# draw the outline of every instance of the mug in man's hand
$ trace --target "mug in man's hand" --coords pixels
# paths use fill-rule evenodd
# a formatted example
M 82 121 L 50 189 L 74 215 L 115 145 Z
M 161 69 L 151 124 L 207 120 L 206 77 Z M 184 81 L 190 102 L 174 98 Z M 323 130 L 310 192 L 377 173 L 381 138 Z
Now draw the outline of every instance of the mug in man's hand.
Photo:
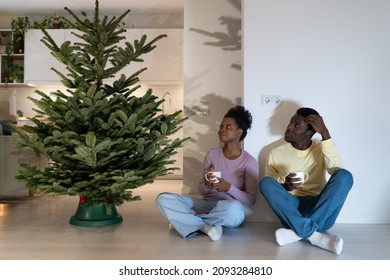
M 310 175 L 306 172 L 302 171 L 296 171 L 298 172 L 293 172 L 289 174 L 296 174 L 290 178 L 295 179 L 300 179 L 293 182 L 295 183 L 302 183 L 302 184 L 308 180 L 309 176 Z

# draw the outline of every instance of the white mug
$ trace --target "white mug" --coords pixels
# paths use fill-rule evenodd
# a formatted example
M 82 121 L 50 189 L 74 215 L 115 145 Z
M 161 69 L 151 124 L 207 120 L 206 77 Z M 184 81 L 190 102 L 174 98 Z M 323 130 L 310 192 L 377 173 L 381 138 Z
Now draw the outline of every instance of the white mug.
M 221 178 L 221 172 L 219 171 L 208 171 L 207 173 L 206 171 L 205 178 L 206 180 L 212 183 L 217 183 L 219 182 L 218 178 Z M 217 178 L 214 178 L 210 180 L 208 180 L 208 174 L 211 174 L 215 176 Z
M 295 173 L 295 176 L 291 178 L 298 178 L 300 179 L 294 182 L 295 183 L 303 183 L 307 181 L 309 177 L 309 174 L 307 172 L 301 171 L 296 171 L 298 172 L 293 172 L 289 174 Z

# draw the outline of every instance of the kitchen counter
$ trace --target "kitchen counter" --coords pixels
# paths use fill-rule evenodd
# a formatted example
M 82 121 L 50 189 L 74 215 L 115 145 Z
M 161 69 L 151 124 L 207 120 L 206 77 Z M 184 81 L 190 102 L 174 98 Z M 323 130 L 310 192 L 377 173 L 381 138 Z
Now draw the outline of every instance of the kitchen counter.
M 33 152 L 26 151 L 22 148 L 20 144 L 15 141 L 12 136 L 0 135 L 0 191 L 0 195 L 8 194 L 16 191 L 20 191 L 25 190 L 27 194 L 31 195 L 24 182 L 16 179 L 15 176 L 19 174 L 19 161 L 33 165 L 35 165 L 40 168 L 44 168 L 48 163 L 47 159 Z

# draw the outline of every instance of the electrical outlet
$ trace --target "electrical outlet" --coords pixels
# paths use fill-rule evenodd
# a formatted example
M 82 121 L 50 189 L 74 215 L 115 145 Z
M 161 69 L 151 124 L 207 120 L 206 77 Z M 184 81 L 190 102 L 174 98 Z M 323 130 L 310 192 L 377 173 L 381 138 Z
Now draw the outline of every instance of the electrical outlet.
M 281 95 L 262 95 L 261 98 L 261 104 L 264 105 L 278 105 L 281 101 Z

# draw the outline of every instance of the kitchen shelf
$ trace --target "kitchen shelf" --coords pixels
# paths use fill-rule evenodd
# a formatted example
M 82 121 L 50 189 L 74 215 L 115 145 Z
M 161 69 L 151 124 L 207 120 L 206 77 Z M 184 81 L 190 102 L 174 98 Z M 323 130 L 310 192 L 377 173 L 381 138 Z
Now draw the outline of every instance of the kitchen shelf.
M 17 44 L 13 45 L 12 49 L 9 54 L 6 51 L 7 45 L 9 42 L 11 36 L 12 38 L 12 31 L 9 29 L 0 29 L 1 42 L 0 45 L 0 83 L 5 84 L 10 74 L 7 69 L 7 67 L 13 67 L 18 66 L 22 67 L 22 73 L 21 80 L 24 81 L 24 43 L 24 39 L 20 40 Z
M 33 85 L 21 83 L 0 83 L 0 89 L 5 89 L 22 88 L 32 88 L 35 86 Z

